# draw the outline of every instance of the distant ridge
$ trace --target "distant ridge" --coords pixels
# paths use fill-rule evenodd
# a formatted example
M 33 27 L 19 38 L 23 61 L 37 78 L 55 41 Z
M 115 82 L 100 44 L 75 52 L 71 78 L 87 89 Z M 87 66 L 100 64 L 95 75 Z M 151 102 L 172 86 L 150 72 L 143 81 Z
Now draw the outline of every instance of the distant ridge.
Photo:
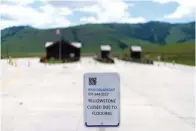
M 119 45 L 128 46 L 133 45 L 131 44 L 144 46 L 153 45 L 165 45 L 175 43 L 195 42 L 195 21 L 184 23 L 171 23 L 156 21 L 151 21 L 146 23 L 131 24 L 123 23 L 114 23 L 92 24 L 88 24 L 80 25 L 64 28 L 60 28 L 61 32 L 63 38 L 69 41 L 79 41 L 83 43 L 85 51 L 93 50 L 98 47 L 102 44 L 110 44 L 114 50 L 119 50 Z M 2 53 L 6 53 L 6 44 L 8 48 L 9 46 L 9 50 L 13 52 L 45 52 L 44 45 L 45 41 L 56 41 L 60 37 L 55 35 L 55 29 L 39 29 L 29 26 L 16 26 L 8 28 L 1 30 Z

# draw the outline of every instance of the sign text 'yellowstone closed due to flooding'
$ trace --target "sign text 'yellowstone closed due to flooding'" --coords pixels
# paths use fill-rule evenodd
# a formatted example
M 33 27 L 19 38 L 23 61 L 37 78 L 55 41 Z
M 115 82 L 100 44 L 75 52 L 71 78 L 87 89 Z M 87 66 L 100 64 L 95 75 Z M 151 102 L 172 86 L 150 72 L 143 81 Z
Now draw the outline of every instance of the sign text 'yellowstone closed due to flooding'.
M 86 73 L 84 76 L 84 121 L 86 126 L 89 127 L 118 127 L 120 123 L 120 77 L 118 73 Z

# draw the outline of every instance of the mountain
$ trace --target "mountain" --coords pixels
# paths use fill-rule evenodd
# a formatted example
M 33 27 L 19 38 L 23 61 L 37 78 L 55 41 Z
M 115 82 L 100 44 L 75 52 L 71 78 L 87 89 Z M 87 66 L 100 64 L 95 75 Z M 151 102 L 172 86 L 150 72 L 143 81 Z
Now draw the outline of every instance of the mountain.
M 194 42 L 195 38 L 195 22 L 192 22 L 180 24 L 181 23 L 174 24 L 156 21 L 152 21 L 147 23 L 131 24 L 119 24 L 115 23 L 103 24 L 88 24 L 65 28 L 61 28 L 61 33 L 63 38 L 69 41 L 78 41 L 83 43 L 83 52 L 89 52 L 98 51 L 100 44 L 108 44 L 112 45 L 113 50 L 116 51 L 121 47 L 125 48 L 133 44 L 135 45 L 148 46 L 152 46 L 165 45 L 175 43 Z M 25 53 L 23 54 L 34 53 L 41 53 L 45 52 L 44 45 L 46 41 L 55 41 L 60 39 L 60 36 L 56 36 L 55 31 L 57 29 L 38 29 L 28 26 L 15 26 L 17 27 L 12 27 L 1 30 L 2 41 L 1 45 L 2 49 L 2 54 L 6 54 L 8 49 L 10 54 Z

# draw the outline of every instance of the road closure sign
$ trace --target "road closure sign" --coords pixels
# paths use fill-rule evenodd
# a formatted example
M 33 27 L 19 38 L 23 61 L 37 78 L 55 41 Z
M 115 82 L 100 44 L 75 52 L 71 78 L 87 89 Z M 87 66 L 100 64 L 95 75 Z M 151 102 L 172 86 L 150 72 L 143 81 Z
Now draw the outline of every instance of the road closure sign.
M 118 127 L 120 123 L 120 77 L 118 73 L 87 73 L 85 74 L 84 75 L 84 121 L 86 126 L 89 127 Z

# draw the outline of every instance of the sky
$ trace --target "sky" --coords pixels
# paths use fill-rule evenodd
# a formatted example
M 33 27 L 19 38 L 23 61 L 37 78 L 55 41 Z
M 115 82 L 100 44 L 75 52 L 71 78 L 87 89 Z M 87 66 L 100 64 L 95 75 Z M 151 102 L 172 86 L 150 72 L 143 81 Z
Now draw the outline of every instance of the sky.
M 0 9 L 1 16 L 0 25 L 0 29 L 2 29 L 13 26 L 28 25 L 37 28 L 43 29 L 52 28 L 56 28 L 72 26 L 89 23 L 144 23 L 150 21 L 160 21 L 174 23 L 182 23 L 196 20 L 195 19 L 196 0 L 1 0 Z

